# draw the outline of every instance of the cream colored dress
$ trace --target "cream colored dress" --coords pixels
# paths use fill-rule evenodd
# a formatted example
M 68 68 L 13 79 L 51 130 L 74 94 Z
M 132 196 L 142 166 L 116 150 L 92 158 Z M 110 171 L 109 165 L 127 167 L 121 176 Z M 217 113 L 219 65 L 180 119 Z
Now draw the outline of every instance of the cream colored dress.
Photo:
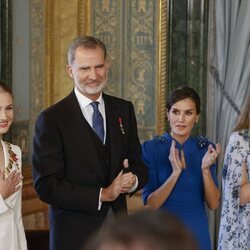
M 21 189 L 4 200 L 0 193 L 0 250 L 26 250 L 27 246 L 25 234 L 22 219 L 21 208 L 22 202 Z M 5 173 L 5 177 L 9 175 L 10 172 L 14 170 L 21 171 L 22 162 L 21 159 L 21 149 L 17 146 L 1 140 L 0 142 L 2 145 L 4 154 L 5 170 L 4 168 Z

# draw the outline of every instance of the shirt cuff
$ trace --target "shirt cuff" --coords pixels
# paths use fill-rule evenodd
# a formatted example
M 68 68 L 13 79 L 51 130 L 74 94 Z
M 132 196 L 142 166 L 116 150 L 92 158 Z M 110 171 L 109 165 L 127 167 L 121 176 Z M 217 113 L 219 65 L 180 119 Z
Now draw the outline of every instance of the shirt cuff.
M 136 175 L 135 176 L 136 180 L 134 186 L 132 186 L 130 190 L 129 189 L 128 193 L 131 193 L 135 191 L 138 186 L 138 179 Z
M 103 188 L 100 188 L 99 196 L 98 205 L 98 211 L 102 210 L 101 209 L 102 204 L 101 197 L 102 192 Z

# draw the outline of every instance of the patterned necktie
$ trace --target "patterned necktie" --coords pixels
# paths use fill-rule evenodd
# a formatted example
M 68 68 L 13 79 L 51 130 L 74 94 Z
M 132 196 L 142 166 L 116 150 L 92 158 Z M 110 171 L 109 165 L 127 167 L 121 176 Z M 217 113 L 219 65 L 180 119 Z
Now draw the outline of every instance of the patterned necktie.
M 98 106 L 99 102 L 94 102 L 90 103 L 93 108 L 94 111 L 92 119 L 92 125 L 93 129 L 97 135 L 98 135 L 102 142 L 104 141 L 104 131 L 103 118 L 98 108 Z

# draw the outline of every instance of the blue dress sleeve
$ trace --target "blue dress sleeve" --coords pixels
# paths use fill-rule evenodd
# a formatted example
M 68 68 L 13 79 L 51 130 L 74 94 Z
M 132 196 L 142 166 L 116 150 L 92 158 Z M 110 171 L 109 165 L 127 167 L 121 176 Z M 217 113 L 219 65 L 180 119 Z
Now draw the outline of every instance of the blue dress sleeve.
M 152 141 L 146 141 L 142 146 L 142 157 L 144 162 L 148 169 L 149 180 L 147 184 L 144 187 L 142 193 L 142 197 L 144 205 L 146 205 L 148 197 L 148 196 L 158 188 L 157 183 L 158 183 L 157 178 L 157 172 L 156 168 L 157 164 L 156 159 L 156 149 L 155 151 L 156 146 L 154 143 L 153 139 Z

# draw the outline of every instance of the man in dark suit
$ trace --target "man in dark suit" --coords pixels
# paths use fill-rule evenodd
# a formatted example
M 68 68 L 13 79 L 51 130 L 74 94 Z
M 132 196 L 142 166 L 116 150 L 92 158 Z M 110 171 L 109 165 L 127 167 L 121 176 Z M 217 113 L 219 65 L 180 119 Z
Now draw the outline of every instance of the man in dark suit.
M 75 86 L 72 92 L 65 98 L 42 112 L 37 119 L 34 139 L 33 158 L 33 171 L 34 185 L 40 199 L 50 204 L 49 220 L 50 224 L 50 250 L 69 250 L 80 249 L 92 233 L 102 226 L 107 218 L 121 212 L 127 213 L 126 194 L 132 194 L 142 188 L 147 183 L 147 171 L 141 159 L 141 147 L 138 137 L 136 120 L 133 106 L 131 102 L 115 97 L 104 94 L 102 91 L 106 84 L 109 66 L 107 58 L 105 45 L 99 40 L 90 36 L 76 38 L 70 45 L 68 51 L 68 63 L 67 70 L 70 77 L 74 82 Z

